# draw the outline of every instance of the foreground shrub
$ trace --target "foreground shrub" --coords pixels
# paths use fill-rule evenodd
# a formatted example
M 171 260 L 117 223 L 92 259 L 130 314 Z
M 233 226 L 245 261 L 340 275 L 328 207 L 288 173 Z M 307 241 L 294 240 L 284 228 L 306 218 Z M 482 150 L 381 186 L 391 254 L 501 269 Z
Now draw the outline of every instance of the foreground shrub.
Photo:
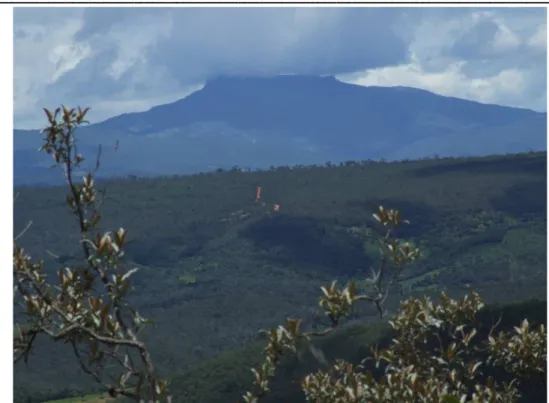
M 140 331 L 149 321 L 142 317 L 137 310 L 128 303 L 126 298 L 131 289 L 131 277 L 137 269 L 127 270 L 120 261 L 128 234 L 122 227 L 115 232 L 100 233 L 97 229 L 101 216 L 98 211 L 102 194 L 96 190 L 94 176 L 99 166 L 99 154 L 97 158 L 95 171 L 87 174 L 80 185 L 75 182 L 74 173 L 84 159 L 78 152 L 74 130 L 83 123 L 88 109 L 69 109 L 62 107 L 53 112 L 45 110 L 50 125 L 42 131 L 45 142 L 41 149 L 53 157 L 56 167 L 63 167 L 69 192 L 65 200 L 75 218 L 80 237 L 84 263 L 83 267 L 62 267 L 57 272 L 57 285 L 45 273 L 42 261 L 32 262 L 31 257 L 16 243 L 25 231 L 14 239 L 13 261 L 14 291 L 15 304 L 21 308 L 16 314 L 16 318 L 26 316 L 27 320 L 22 326 L 16 325 L 14 332 L 14 364 L 22 359 L 27 362 L 37 336 L 44 335 L 55 341 L 61 341 L 70 346 L 81 368 L 114 397 L 124 396 L 136 401 L 158 402 L 164 398 L 169 401 L 167 382 L 158 377 L 147 347 L 138 337 Z
M 468 295 L 457 301 L 450 299 L 442 292 L 438 306 L 426 297 L 422 300 L 412 298 L 402 301 L 399 312 L 388 322 L 397 335 L 386 349 L 370 347 L 371 355 L 363 359 L 361 364 L 356 366 L 342 360 L 336 360 L 327 371 L 319 371 L 304 378 L 301 383 L 306 401 L 320 403 L 342 403 L 443 402 L 447 403 L 516 402 L 520 397 L 518 390 L 520 379 L 538 374 L 545 377 L 547 332 L 543 325 L 533 329 L 526 318 L 513 332 L 496 332 L 497 323 L 491 328 L 487 339 L 481 341 L 477 335 L 479 331 L 474 325 L 475 316 L 486 305 L 475 291 L 470 290 Z M 310 342 L 313 337 L 320 337 L 331 332 L 340 325 L 342 319 L 351 313 L 353 305 L 358 301 L 367 301 L 375 305 L 380 315 L 383 316 L 383 304 L 391 287 L 407 264 L 419 257 L 419 251 L 392 237 L 393 230 L 402 223 L 399 212 L 379 207 L 374 217 L 387 230 L 385 236 L 379 237 L 381 266 L 366 283 L 372 286 L 372 294 L 357 295 L 357 287 L 354 282 L 339 290 L 335 282 L 329 287 L 323 287 L 319 303 L 331 323 L 324 331 L 301 332 L 299 319 L 287 319 L 285 325 L 266 331 L 269 337 L 263 364 L 252 371 L 255 376 L 253 390 L 242 396 L 247 403 L 255 403 L 269 391 L 269 379 L 275 375 L 276 367 L 284 353 L 297 353 L 306 346 L 320 362 L 327 364 L 322 353 L 315 350 Z M 502 368 L 514 377 L 510 382 L 499 382 L 490 377 L 483 379 L 482 369 L 489 366 Z M 371 360 L 385 375 L 375 378 L 372 372 L 364 370 L 364 364 Z M 392 264 L 388 274 L 387 267 L 389 260 Z

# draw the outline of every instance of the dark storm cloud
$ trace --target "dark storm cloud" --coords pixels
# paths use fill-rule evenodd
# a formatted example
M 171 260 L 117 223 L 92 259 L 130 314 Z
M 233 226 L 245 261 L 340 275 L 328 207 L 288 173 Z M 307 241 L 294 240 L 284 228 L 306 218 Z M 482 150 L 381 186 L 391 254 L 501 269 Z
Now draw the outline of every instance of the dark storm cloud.
M 487 101 L 545 108 L 546 56 L 546 10 L 530 8 L 420 8 L 244 7 L 220 8 L 204 7 L 19 8 L 14 12 L 16 121 L 33 120 L 41 106 L 60 103 L 93 104 L 98 119 L 125 112 L 140 110 L 181 98 L 210 78 L 222 75 L 331 74 L 355 73 L 349 77 L 365 77 L 373 71 L 379 79 L 366 80 L 367 85 L 415 85 L 437 92 Z M 483 81 L 484 94 L 477 91 L 476 79 Z M 502 76 L 516 78 L 515 86 Z
M 139 10 L 116 9 L 105 14 L 101 9 L 94 8 L 84 11 L 84 24 L 76 38 L 82 41 L 91 40 L 95 35 L 107 32 L 122 24 L 155 19 L 160 23 L 170 23 L 172 27 L 170 35 L 147 49 L 147 59 L 166 68 L 169 73 L 180 82 L 193 83 L 220 75 L 265 75 L 285 72 L 309 74 L 336 74 L 402 63 L 407 59 L 407 43 L 396 35 L 394 27 L 400 12 L 396 9 L 386 9 L 280 8 L 171 8 Z
M 493 42 L 499 30 L 498 25 L 493 21 L 486 20 L 479 23 L 464 35 L 457 40 L 450 49 L 450 53 L 454 56 L 464 59 L 470 59 L 484 57 L 491 53 L 493 50 Z

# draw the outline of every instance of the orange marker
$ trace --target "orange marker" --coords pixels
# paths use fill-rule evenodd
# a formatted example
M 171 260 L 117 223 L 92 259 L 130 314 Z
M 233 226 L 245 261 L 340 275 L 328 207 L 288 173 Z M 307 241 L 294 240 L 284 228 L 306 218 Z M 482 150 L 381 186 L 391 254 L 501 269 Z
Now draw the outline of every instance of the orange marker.
M 259 201 L 261 196 L 261 186 L 258 186 L 257 190 L 256 201 Z

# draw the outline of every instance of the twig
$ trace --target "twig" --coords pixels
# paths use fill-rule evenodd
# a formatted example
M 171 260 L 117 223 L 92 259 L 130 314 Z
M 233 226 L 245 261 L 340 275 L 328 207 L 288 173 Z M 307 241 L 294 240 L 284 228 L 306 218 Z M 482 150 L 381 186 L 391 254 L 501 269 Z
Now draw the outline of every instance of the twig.
M 56 259 L 58 259 L 61 257 L 59 256 L 54 254 L 48 250 L 46 248 L 45 252 Z
M 23 230 L 14 238 L 14 242 L 17 242 L 28 230 L 32 225 L 33 223 L 32 219 Z

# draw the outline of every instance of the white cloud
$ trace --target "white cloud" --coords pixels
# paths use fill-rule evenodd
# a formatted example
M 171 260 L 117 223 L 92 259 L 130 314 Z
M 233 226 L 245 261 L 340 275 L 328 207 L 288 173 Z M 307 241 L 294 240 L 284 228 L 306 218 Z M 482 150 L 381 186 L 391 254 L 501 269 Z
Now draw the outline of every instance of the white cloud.
M 148 49 L 157 44 L 160 40 L 168 38 L 171 33 L 173 24 L 170 16 L 161 16 L 148 19 L 142 17 L 130 21 L 122 25 L 115 25 L 105 32 L 102 32 L 92 38 L 99 48 L 101 45 L 107 48 L 112 45 L 116 50 L 117 55 L 115 59 L 109 66 L 107 72 L 113 79 L 117 80 L 134 66 L 144 65 L 148 63 Z
M 67 72 L 76 68 L 81 61 L 90 55 L 91 49 L 89 45 L 85 44 L 75 44 L 71 45 L 65 44 L 54 47 L 48 58 L 50 63 L 55 65 L 56 69 L 49 83 L 50 84 L 54 83 L 63 75 Z
M 541 111 L 546 111 L 546 10 L 531 9 L 530 13 L 517 9 L 476 10 L 452 14 L 448 11 L 441 14 L 433 13 L 432 9 L 426 11 L 422 19 L 418 19 L 415 29 L 410 30 L 410 62 L 399 65 L 366 70 L 340 77 L 345 81 L 363 85 L 396 86 L 408 86 L 422 88 L 441 95 L 452 96 L 487 103 L 496 103 L 509 106 L 529 108 Z
M 527 42 L 526 42 L 528 46 L 541 53 L 546 53 L 547 49 L 547 28 L 546 24 L 538 26 L 536 32 L 532 36 L 528 38 Z
M 337 77 L 342 81 L 365 86 L 405 86 L 425 89 L 440 95 L 456 97 L 486 103 L 496 103 L 508 106 L 529 108 L 542 111 L 546 110 L 545 99 L 531 99 L 525 91 L 527 82 L 529 78 L 526 74 L 515 68 L 502 70 L 492 76 L 472 79 L 462 72 L 465 62 L 455 62 L 449 65 L 446 70 L 435 72 L 424 71 L 416 60 L 409 64 L 372 70 L 352 75 L 344 75 Z
M 492 43 L 493 48 L 496 53 L 508 52 L 516 49 L 520 46 L 521 42 L 520 38 L 509 29 L 505 24 L 502 19 L 493 19 L 498 28 Z
M 157 104 L 176 101 L 218 74 L 269 75 L 282 73 L 343 75 L 346 80 L 365 85 L 406 85 L 427 89 L 436 93 L 487 102 L 546 110 L 546 9 L 494 8 L 268 8 L 68 8 L 21 8 L 15 10 L 14 74 L 15 126 L 28 129 L 42 124 L 41 107 L 54 107 L 59 104 L 92 106 L 91 120 L 97 121 L 125 112 L 145 110 Z
M 43 24 L 31 19 L 27 23 L 14 24 L 15 32 L 14 57 L 14 107 L 16 122 L 18 116 L 28 116 L 40 110 L 35 101 L 46 95 L 47 87 L 56 82 L 65 73 L 77 67 L 78 63 L 89 54 L 89 48 L 84 44 L 79 46 L 74 43 L 72 38 L 82 26 L 82 21 L 77 19 L 69 19 L 63 24 Z M 20 13 L 15 12 L 16 20 Z

